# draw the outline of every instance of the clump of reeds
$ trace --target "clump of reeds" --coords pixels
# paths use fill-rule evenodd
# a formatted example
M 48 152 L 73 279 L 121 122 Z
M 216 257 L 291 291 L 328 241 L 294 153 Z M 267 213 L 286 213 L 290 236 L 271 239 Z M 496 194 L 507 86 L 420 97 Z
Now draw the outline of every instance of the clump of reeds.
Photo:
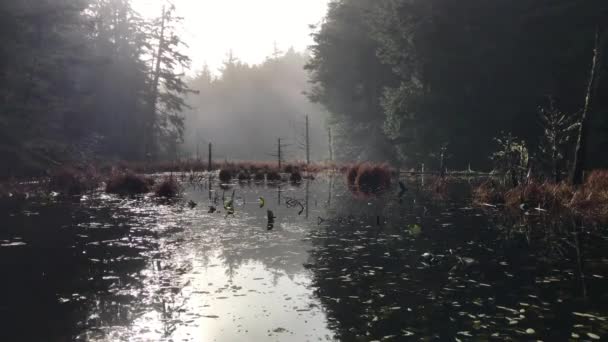
M 246 170 L 253 174 L 259 171 L 263 171 L 274 170 L 280 173 L 283 172 L 290 174 L 293 169 L 314 173 L 330 170 L 335 170 L 339 169 L 346 170 L 348 166 L 334 163 L 313 163 L 307 164 L 301 161 L 296 161 L 286 162 L 280 171 L 275 162 L 265 161 L 238 161 L 230 162 L 227 161 L 223 162 L 212 162 L 210 170 L 218 170 L 227 169 L 231 171 L 234 176 L 240 172 Z M 122 171 L 131 170 L 137 173 L 185 172 L 198 171 L 209 171 L 209 166 L 206 161 L 195 160 L 162 161 L 140 162 L 130 162 L 124 161 L 115 163 L 110 167 L 116 167 Z
M 608 222 L 608 170 L 596 170 L 589 174 L 583 186 L 578 189 L 574 194 L 570 203 L 570 206 L 576 211 L 584 216 L 603 222 Z
M 53 190 L 68 195 L 76 195 L 92 189 L 96 187 L 98 183 L 98 177 L 90 170 L 81 170 L 74 167 L 63 167 L 52 172 L 50 176 L 49 187 Z
M 285 172 L 290 174 L 297 170 L 297 167 L 295 165 L 289 164 L 283 168 L 284 173 Z
M 270 182 L 277 182 L 282 180 L 281 175 L 278 171 L 274 170 L 269 170 L 266 174 L 266 180 Z
M 290 178 L 290 182 L 293 183 L 301 183 L 303 178 L 299 170 L 295 169 L 291 171 Z
M 232 180 L 233 176 L 233 171 L 227 168 L 223 168 L 225 169 L 220 170 L 219 174 L 219 178 L 221 182 L 226 183 L 230 182 Z
M 575 187 L 565 182 L 555 183 L 530 181 L 511 189 L 504 188 L 491 181 L 482 184 L 474 190 L 475 202 L 496 204 L 504 202 L 506 207 L 517 208 L 536 208 L 556 212 L 560 210 L 568 210 L 588 219 L 603 222 L 608 222 L 608 170 L 597 170 L 590 174 L 583 185 Z
M 532 208 L 540 208 L 546 210 L 555 210 L 569 207 L 575 192 L 573 187 L 565 183 L 556 183 L 530 181 L 510 189 L 505 188 L 493 180 L 488 180 L 474 189 L 473 193 L 475 202 L 482 204 L 503 204 L 507 207 L 514 208 L 523 208 L 527 207 Z
M 245 170 L 238 173 L 237 178 L 240 182 L 247 182 L 251 180 L 251 175 L 248 170 Z
M 523 205 L 530 207 L 536 207 L 548 210 L 564 208 L 568 207 L 574 194 L 574 188 L 562 183 L 555 184 L 546 182 L 542 183 L 538 183 L 533 181 L 518 186 L 508 191 L 504 194 L 505 200 L 505 205 L 512 207 L 520 207 Z
M 459 184 L 456 179 L 446 176 L 431 176 L 426 184 L 424 188 L 433 199 L 441 200 L 445 200 L 450 199 L 462 193 L 462 189 L 458 186 Z
M 482 183 L 473 190 L 473 199 L 475 203 L 482 204 L 504 204 L 505 200 L 504 195 L 504 189 L 494 180 L 491 179 Z
M 263 171 L 259 170 L 255 172 L 253 177 L 255 182 L 263 182 L 265 179 L 265 173 Z
M 387 164 L 377 164 L 365 163 L 363 164 L 355 165 L 350 168 L 347 173 L 347 181 L 352 190 L 367 193 L 380 192 L 390 187 L 391 179 L 391 171 Z
M 181 191 L 181 188 L 178 182 L 174 177 L 170 176 L 163 179 L 163 181 L 156 186 L 155 191 L 155 195 L 159 197 L 170 198 L 178 197 Z
M 342 171 L 342 172 L 346 171 L 346 175 L 347 181 L 348 186 L 352 188 L 355 187 L 358 174 L 359 168 L 362 164 L 355 164 L 353 165 L 347 169 Z
M 150 178 L 130 172 L 126 172 L 124 173 L 116 173 L 111 176 L 106 185 L 106 192 L 109 193 L 123 195 L 133 195 L 146 193 L 150 192 L 150 187 L 154 184 L 154 180 Z

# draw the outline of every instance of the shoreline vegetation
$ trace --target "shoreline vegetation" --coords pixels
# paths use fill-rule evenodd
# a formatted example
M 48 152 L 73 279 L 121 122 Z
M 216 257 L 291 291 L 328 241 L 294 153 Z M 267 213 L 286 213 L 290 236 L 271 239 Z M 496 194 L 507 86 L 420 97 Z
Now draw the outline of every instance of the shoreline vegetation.
M 368 196 L 397 187 L 395 180 L 402 180 L 407 178 L 427 177 L 421 190 L 431 194 L 435 200 L 445 200 L 450 198 L 453 186 L 463 179 L 468 179 L 471 204 L 481 207 L 503 208 L 508 211 L 517 210 L 531 210 L 552 215 L 566 213 L 599 223 L 608 223 L 608 170 L 596 170 L 589 173 L 582 185 L 574 187 L 565 181 L 553 182 L 530 179 L 515 186 L 509 185 L 505 177 L 493 172 L 487 173 L 469 170 L 445 172 L 420 172 L 412 170 L 398 170 L 385 163 L 338 163 L 328 162 L 307 164 L 300 161 L 283 163 L 280 169 L 275 162 L 213 162 L 210 168 L 207 163 L 196 160 L 169 162 L 141 163 L 120 162 L 113 165 L 109 164 L 61 167 L 48 173 L 48 176 L 27 180 L 6 180 L 0 183 L 0 198 L 7 200 L 25 198 L 33 194 L 46 191 L 68 196 L 78 195 L 97 189 L 102 189 L 107 193 L 121 195 L 153 194 L 158 197 L 171 198 L 178 197 L 182 192 L 181 182 L 195 182 L 218 179 L 222 183 L 241 182 L 287 182 L 298 185 L 305 179 L 314 179 L 318 173 L 332 172 L 344 175 L 344 179 L 353 196 Z
M 564 181 L 560 182 L 538 181 L 532 180 L 514 187 L 507 186 L 494 179 L 487 180 L 473 189 L 473 202 L 478 205 L 501 207 L 512 210 L 533 210 L 553 215 L 558 215 L 565 212 L 599 223 L 608 223 L 608 170 L 595 170 L 588 175 L 582 185 L 574 186 Z

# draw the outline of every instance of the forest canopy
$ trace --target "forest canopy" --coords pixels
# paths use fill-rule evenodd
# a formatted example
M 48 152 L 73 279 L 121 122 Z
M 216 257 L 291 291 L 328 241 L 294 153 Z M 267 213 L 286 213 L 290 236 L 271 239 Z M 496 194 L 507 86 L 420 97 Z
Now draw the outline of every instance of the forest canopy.
M 344 159 L 390 159 L 411 167 L 424 162 L 437 164 L 438 156 L 444 151 L 452 168 L 490 167 L 490 154 L 498 147 L 493 140 L 504 133 L 527 142 L 532 153 L 538 153 L 544 131 L 540 113 L 549 108 L 574 117 L 584 110 L 594 52 L 594 36 L 600 34 L 599 50 L 605 50 L 608 3 L 598 0 L 580 2 L 564 0 L 528 1 L 499 0 L 495 1 L 466 0 L 460 1 L 432 0 L 339 0 L 331 2 L 327 17 L 314 35 L 313 58 L 307 67 L 310 71 L 314 88 L 310 98 L 329 109 L 335 129 L 345 133 L 343 143 L 337 144 Z M 604 160 L 597 158 L 607 146 L 606 122 L 607 96 L 596 96 L 589 114 L 590 126 L 588 156 L 593 156 L 594 166 L 606 166 Z M 608 82 L 596 76 L 606 69 L 607 56 L 601 53 L 593 89 L 598 94 L 607 94 Z M 571 148 L 564 153 L 573 153 L 575 149 Z
M 484 1 L 478 0 L 331 0 L 325 19 L 310 30 L 314 41 L 308 52 L 277 51 L 260 65 L 248 65 L 230 53 L 218 77 L 204 67 L 196 76 L 186 75 L 192 66 L 179 30 L 182 21 L 171 4 L 160 2 L 157 16 L 143 19 L 131 6 L 130 0 L 46 0 L 42 1 L 5 1 L 0 4 L 0 126 L 1 174 L 18 176 L 27 167 L 42 170 L 72 160 L 87 161 L 91 158 L 146 161 L 201 157 L 208 142 L 216 145 L 219 159 L 270 159 L 279 138 L 291 146 L 288 158 L 301 159 L 306 116 L 310 119 L 311 148 L 315 161 L 328 159 L 331 139 L 336 161 L 388 161 L 403 167 L 418 167 L 422 162 L 436 168 L 444 158 L 451 169 L 495 167 L 497 149 L 521 148 L 526 157 L 557 173 L 584 159 L 587 169 L 608 166 L 600 154 L 608 146 L 606 81 L 608 2 L 601 0 Z M 575 153 L 578 130 L 585 133 Z
M 0 64 L 0 96 L 3 100 L 0 104 L 0 155 L 3 161 L 2 174 L 18 174 L 21 167 L 40 168 L 57 165 L 66 160 L 82 160 L 94 155 L 108 158 L 139 159 L 154 158 L 169 154 L 181 142 L 183 131 L 182 111 L 186 106 L 183 97 L 191 91 L 183 81 L 183 69 L 189 67 L 189 58 L 181 53 L 182 42 L 176 29 L 181 19 L 175 15 L 174 6 L 159 8 L 158 18 L 144 20 L 132 9 L 128 0 L 47 0 L 43 1 L 5 1 L 0 4 Z

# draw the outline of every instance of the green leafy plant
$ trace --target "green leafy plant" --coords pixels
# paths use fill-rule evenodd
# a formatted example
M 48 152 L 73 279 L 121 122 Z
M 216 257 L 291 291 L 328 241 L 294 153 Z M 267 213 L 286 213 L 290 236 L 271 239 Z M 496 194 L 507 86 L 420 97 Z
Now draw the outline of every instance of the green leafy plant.
M 498 149 L 490 157 L 494 164 L 495 171 L 502 173 L 505 177 L 505 179 L 510 179 L 514 186 L 518 185 L 526 176 L 528 172 L 530 159 L 529 151 L 525 141 L 523 140 L 519 140 L 510 133 L 505 133 L 503 132 L 501 137 L 494 138 L 494 141 L 498 144 Z
M 567 159 L 567 150 L 574 143 L 579 124 L 579 114 L 567 114 L 560 111 L 551 104 L 548 108 L 539 108 L 539 114 L 543 131 L 543 135 L 539 147 L 540 158 L 544 167 L 550 175 L 553 181 L 558 182 L 561 180 L 562 172 L 566 165 Z

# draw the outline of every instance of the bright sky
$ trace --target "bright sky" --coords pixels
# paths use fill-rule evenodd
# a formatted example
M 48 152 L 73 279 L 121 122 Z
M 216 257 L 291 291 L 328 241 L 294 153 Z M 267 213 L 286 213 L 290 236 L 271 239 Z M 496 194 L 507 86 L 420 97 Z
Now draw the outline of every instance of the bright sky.
M 280 51 L 284 51 L 293 46 L 298 51 L 302 51 L 312 44 L 310 25 L 319 23 L 326 13 L 327 5 L 330 0 L 171 0 L 176 6 L 178 15 L 184 17 L 182 38 L 189 46 L 188 53 L 193 62 L 192 68 L 199 71 L 206 62 L 214 73 L 222 64 L 230 50 L 242 61 L 251 64 L 260 63 L 273 52 L 275 41 Z M 165 0 L 132 0 L 133 7 L 145 17 L 158 16 Z

